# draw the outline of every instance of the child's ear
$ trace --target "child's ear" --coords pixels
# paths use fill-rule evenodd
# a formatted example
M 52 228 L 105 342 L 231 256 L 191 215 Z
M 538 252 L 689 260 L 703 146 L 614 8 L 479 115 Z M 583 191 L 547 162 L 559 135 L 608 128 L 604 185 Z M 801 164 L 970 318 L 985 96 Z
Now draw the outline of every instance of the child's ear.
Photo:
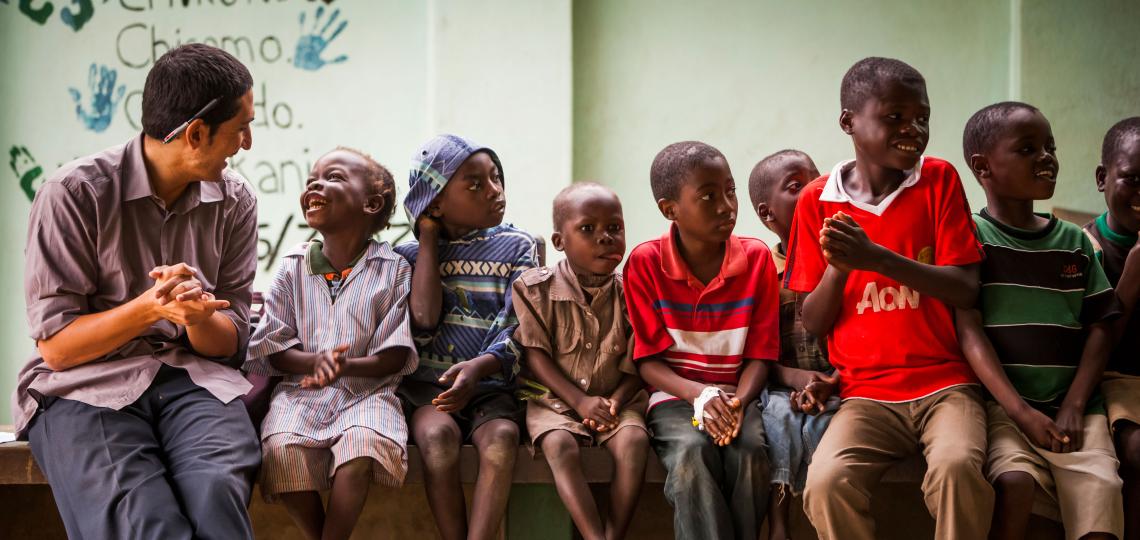
M 658 209 L 667 220 L 675 221 L 676 217 L 676 201 L 664 198 L 657 200 Z
M 769 206 L 766 202 L 761 202 L 757 204 L 756 209 L 757 214 L 760 219 L 765 222 L 770 222 L 775 220 L 774 216 Z
M 1095 176 L 1098 192 L 1103 192 L 1105 191 L 1107 176 L 1107 169 L 1103 164 L 1099 164 L 1096 168 L 1095 172 Z
M 849 135 L 853 134 L 853 121 L 854 113 L 847 109 L 842 109 L 839 119 L 839 126 L 843 132 Z
M 981 154 L 972 154 L 968 161 L 968 166 L 973 174 L 980 179 L 983 178 L 989 178 L 991 174 L 987 158 Z
M 562 252 L 564 248 L 562 233 L 556 231 L 551 234 L 550 241 L 555 250 Z
M 433 204 L 427 208 L 426 213 L 431 217 L 436 219 L 440 219 L 443 215 L 439 205 L 437 204 Z
M 383 195 L 379 194 L 375 194 L 366 198 L 364 206 L 364 210 L 366 214 L 373 215 L 383 211 L 386 203 Z

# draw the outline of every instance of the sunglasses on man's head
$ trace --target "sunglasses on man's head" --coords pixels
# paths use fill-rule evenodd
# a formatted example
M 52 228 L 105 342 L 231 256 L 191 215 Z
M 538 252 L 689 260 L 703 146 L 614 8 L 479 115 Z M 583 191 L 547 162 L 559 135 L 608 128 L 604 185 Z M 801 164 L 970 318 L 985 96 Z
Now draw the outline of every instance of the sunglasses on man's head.
M 176 128 L 163 138 L 163 144 L 167 144 L 174 139 L 186 129 L 193 121 L 202 117 L 214 108 L 220 101 L 222 97 L 216 97 L 209 102 L 201 109 L 189 119 Z

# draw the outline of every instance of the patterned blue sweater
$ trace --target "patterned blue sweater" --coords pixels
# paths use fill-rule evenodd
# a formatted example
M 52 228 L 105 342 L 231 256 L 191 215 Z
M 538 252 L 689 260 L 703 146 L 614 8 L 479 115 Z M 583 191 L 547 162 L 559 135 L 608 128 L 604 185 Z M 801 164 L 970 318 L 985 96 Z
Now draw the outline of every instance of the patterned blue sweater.
M 499 359 L 502 365 L 501 372 L 478 383 L 477 394 L 494 389 L 513 389 L 519 366 L 520 348 L 512 337 L 518 323 L 512 305 L 511 284 L 523 272 L 538 265 L 536 245 L 532 236 L 508 223 L 492 228 L 475 231 L 460 239 L 451 241 L 441 239 L 439 245 L 440 272 L 443 288 L 440 319 L 437 327 L 428 331 L 412 331 L 420 357 L 419 369 L 404 379 L 438 384 L 438 378 L 454 364 L 488 353 Z M 415 268 L 419 245 L 417 240 L 398 245 L 395 250 Z

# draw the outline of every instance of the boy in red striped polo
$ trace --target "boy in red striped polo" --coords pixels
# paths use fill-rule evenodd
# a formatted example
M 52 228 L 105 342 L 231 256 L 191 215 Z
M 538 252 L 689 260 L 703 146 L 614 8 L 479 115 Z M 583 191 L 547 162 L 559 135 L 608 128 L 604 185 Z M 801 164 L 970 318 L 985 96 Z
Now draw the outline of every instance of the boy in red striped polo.
M 894 59 L 868 58 L 857 62 L 842 79 L 840 127 L 853 138 L 856 160 L 844 162 L 804 188 L 795 212 L 784 278 L 788 289 L 808 293 L 803 305 L 803 324 L 812 334 L 828 337 L 829 360 L 839 373 L 841 404 L 813 456 L 804 497 L 805 509 L 821 538 L 874 539 L 874 524 L 870 517 L 870 491 L 893 462 L 921 452 L 928 468 L 922 486 L 926 505 L 936 520 L 935 538 L 984 538 L 988 530 L 994 495 L 981 470 L 986 454 L 986 416 L 975 377 L 958 346 L 952 308 L 973 306 L 979 288 L 977 264 L 982 257 L 959 176 L 949 162 L 922 155 L 928 141 L 930 108 L 923 77 L 913 67 Z
M 778 284 L 771 254 L 763 241 L 733 235 L 738 206 L 735 183 L 723 154 L 707 144 L 690 141 L 669 145 L 656 156 L 651 169 L 651 186 L 660 211 L 673 224 L 663 237 L 643 243 L 631 252 L 625 268 L 626 299 L 635 336 L 633 360 L 652 391 L 647 422 L 653 433 L 652 444 L 668 472 L 664 493 L 673 507 L 676 538 L 757 538 L 767 509 L 769 470 L 761 410 L 757 400 L 766 381 L 769 363 L 778 358 Z

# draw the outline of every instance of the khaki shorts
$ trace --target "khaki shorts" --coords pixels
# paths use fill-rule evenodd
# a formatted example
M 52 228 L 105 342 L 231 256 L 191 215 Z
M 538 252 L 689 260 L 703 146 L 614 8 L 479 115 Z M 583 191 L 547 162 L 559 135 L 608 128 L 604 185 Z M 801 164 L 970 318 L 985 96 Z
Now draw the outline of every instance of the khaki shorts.
M 992 483 L 1002 474 L 1010 472 L 1023 472 L 1030 475 L 1041 489 L 1037 490 L 1033 513 L 1064 523 L 1066 539 L 1077 539 L 1091 532 L 1113 533 L 1119 539 L 1123 534 L 1123 519 L 1122 482 L 1118 475 L 1119 466 L 1105 416 L 1098 414 L 1084 416 L 1084 440 L 1081 450 L 1068 453 L 1056 453 L 1034 446 L 998 403 L 991 401 L 986 403 L 989 441 L 986 470 L 987 479 Z
M 1131 422 L 1140 425 L 1140 377 L 1122 374 L 1115 372 L 1105 372 L 1101 387 L 1101 391 L 1105 398 L 1109 424 L 1114 429 L 1117 422 L 1122 420 Z

